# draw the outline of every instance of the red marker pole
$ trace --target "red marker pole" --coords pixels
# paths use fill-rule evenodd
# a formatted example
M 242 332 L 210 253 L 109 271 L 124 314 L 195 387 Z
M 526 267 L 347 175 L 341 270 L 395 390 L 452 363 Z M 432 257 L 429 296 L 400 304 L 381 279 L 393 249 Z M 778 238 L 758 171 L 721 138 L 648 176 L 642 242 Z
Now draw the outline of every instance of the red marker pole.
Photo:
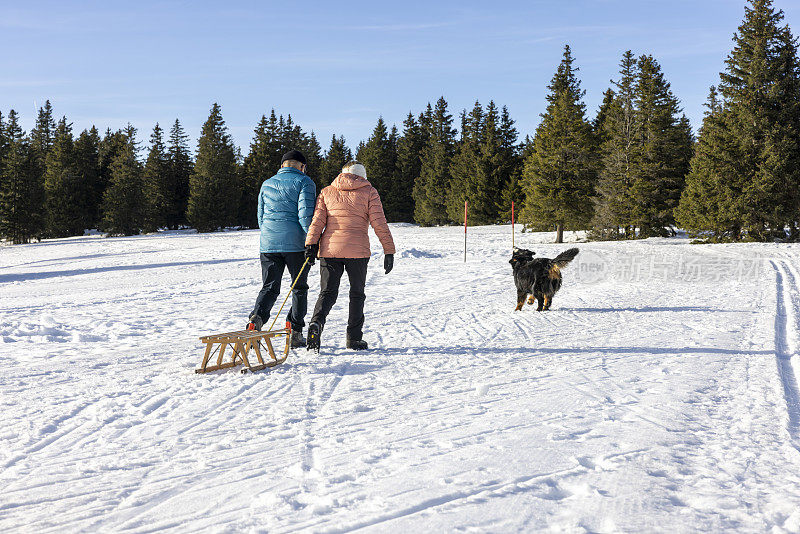
M 515 235 L 514 230 L 515 222 L 514 201 L 512 201 L 511 210 L 511 214 L 512 236 L 512 253 L 515 247 Z
M 468 206 L 468 202 L 469 201 L 465 200 L 464 223 L 464 263 L 467 259 L 467 228 Z

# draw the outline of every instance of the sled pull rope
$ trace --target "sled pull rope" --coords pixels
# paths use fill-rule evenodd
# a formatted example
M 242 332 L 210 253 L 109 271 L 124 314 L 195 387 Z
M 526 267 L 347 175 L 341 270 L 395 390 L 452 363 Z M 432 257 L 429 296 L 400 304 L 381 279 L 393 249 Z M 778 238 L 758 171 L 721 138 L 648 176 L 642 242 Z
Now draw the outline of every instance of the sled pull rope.
M 271 331 L 274 326 L 277 319 L 280 315 L 284 307 L 296 284 L 299 280 L 310 259 L 311 258 L 306 258 L 305 262 L 301 268 L 290 289 L 283 301 L 270 326 L 268 330 Z

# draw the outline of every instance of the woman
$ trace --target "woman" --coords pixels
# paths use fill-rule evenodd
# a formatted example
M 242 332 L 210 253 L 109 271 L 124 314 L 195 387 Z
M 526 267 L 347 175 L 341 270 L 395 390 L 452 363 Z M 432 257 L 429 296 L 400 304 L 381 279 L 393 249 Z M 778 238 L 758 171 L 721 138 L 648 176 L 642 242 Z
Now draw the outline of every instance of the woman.
M 362 338 L 363 332 L 366 273 L 370 254 L 368 226 L 372 226 L 381 243 L 385 254 L 384 265 L 386 275 L 392 270 L 395 248 L 391 233 L 387 224 L 378 192 L 367 180 L 366 168 L 359 161 L 351 161 L 342 168 L 342 173 L 327 187 L 321 191 L 306 241 L 306 256 L 313 265 L 316 257 L 320 257 L 321 289 L 308 330 L 307 349 L 319 351 L 321 334 L 328 314 L 337 300 L 340 282 L 343 272 L 347 272 L 350 284 L 350 297 L 346 347 L 355 350 L 364 350 L 369 347 Z

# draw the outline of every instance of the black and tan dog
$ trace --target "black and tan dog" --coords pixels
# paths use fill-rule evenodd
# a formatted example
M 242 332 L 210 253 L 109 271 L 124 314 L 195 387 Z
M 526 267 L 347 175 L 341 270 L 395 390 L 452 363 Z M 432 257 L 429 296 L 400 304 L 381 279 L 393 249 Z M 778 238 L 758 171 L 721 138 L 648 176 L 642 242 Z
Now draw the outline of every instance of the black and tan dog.
M 509 262 L 512 266 L 517 292 L 517 304 L 515 311 L 522 310 L 527 294 L 531 294 L 527 302 L 532 305 L 536 300 L 537 304 L 537 311 L 548 310 L 552 303 L 552 298 L 562 285 L 561 269 L 568 265 L 580 251 L 576 247 L 559 254 L 555 259 L 543 258 L 533 258 L 534 252 L 524 249 L 515 249 Z

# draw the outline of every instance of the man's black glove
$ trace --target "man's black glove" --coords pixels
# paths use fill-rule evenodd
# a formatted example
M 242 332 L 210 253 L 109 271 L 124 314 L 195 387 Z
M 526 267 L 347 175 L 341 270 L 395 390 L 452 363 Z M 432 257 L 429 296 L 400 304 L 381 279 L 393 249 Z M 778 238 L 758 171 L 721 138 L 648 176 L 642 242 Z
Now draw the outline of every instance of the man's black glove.
M 393 268 L 394 258 L 394 254 L 386 254 L 384 260 L 385 275 L 386 274 L 388 274 Z
M 314 265 L 318 254 L 319 246 L 318 244 L 311 244 L 306 246 L 305 251 L 305 257 L 310 265 Z

